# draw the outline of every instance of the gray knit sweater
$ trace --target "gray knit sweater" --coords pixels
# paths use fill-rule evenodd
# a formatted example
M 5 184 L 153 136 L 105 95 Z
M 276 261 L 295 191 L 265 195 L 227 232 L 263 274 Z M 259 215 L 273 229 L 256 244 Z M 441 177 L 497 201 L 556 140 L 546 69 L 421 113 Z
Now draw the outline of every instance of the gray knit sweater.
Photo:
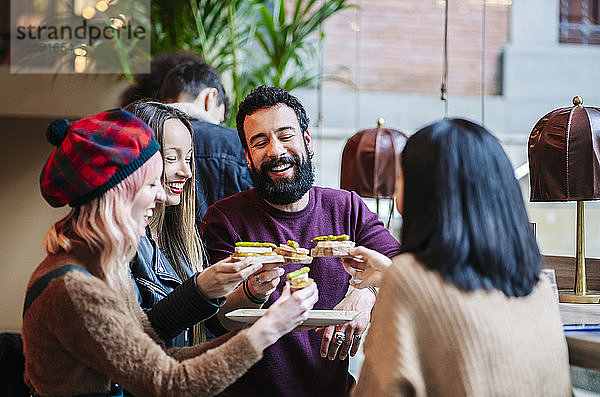
M 374 309 L 371 326 L 365 341 L 365 359 L 354 396 L 571 396 L 568 354 L 557 302 L 546 278 L 541 281 L 527 297 L 509 298 L 499 291 L 482 291 L 465 292 L 444 281 L 438 273 L 427 269 L 409 253 L 395 257 L 392 266 L 385 275 L 380 294 Z

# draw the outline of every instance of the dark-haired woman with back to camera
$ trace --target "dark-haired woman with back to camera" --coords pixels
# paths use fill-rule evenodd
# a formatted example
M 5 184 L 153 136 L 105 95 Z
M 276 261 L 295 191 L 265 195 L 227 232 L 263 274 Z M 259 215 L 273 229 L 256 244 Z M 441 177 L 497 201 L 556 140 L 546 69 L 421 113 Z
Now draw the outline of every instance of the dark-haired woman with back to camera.
M 345 269 L 358 280 L 350 283 L 359 288 L 382 286 L 373 313 L 372 324 L 365 342 L 365 358 L 354 396 L 566 396 L 571 395 L 568 354 L 558 306 L 549 281 L 540 277 L 541 257 L 529 223 L 520 188 L 510 162 L 497 139 L 483 127 L 462 119 L 444 119 L 420 130 L 409 139 L 402 155 L 402 174 L 398 179 L 396 190 L 398 207 L 403 217 L 402 241 L 403 253 L 391 260 L 378 253 L 363 247 L 356 248 L 351 254 L 362 256 L 362 260 L 344 259 Z

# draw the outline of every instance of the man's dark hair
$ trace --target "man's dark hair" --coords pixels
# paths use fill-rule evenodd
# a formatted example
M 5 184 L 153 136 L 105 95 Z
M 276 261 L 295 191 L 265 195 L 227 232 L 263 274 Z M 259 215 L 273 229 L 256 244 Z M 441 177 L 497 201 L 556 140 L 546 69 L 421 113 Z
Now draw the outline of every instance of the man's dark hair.
M 148 99 L 157 101 L 161 101 L 161 88 L 165 77 L 170 70 L 177 65 L 186 62 L 203 62 L 203 59 L 197 54 L 190 51 L 185 51 L 177 53 L 172 53 L 168 52 L 159 54 L 153 57 L 150 66 L 150 73 L 142 74 L 136 74 L 134 83 L 125 90 L 121 95 L 121 106 L 124 107 L 135 101 L 143 99 Z
M 269 87 L 262 85 L 253 90 L 240 104 L 236 118 L 236 126 L 241 143 L 245 150 L 248 151 L 248 147 L 245 135 L 243 124 L 246 117 L 261 109 L 271 108 L 279 104 L 283 104 L 288 106 L 295 112 L 302 133 L 308 130 L 309 119 L 303 106 L 297 98 L 284 89 L 276 87 Z
M 161 94 L 162 99 L 166 102 L 176 102 L 179 96 L 183 93 L 195 99 L 204 88 L 215 88 L 217 92 L 218 105 L 223 104 L 225 107 L 225 117 L 226 119 L 229 111 L 229 101 L 218 74 L 214 68 L 203 62 L 187 62 L 173 67 L 167 74 L 162 85 Z
M 532 291 L 541 269 L 541 257 L 527 215 L 521 190 L 515 178 L 513 167 L 497 139 L 483 127 L 463 119 L 444 119 L 422 129 L 410 137 L 402 153 L 402 163 L 404 182 L 402 241 L 403 251 L 412 253 L 428 268 L 439 272 L 446 281 L 466 291 L 481 289 L 489 290 L 498 289 L 508 296 L 526 296 Z

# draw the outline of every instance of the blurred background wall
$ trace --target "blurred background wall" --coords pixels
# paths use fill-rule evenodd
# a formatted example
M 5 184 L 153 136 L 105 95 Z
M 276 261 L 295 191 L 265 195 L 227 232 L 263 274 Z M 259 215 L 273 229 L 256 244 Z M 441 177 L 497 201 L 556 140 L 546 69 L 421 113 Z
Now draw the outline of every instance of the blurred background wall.
M 0 331 L 20 331 L 22 308 L 26 287 L 30 274 L 45 255 L 42 246 L 42 239 L 49 227 L 68 212 L 66 208 L 52 209 L 43 199 L 40 193 L 39 180 L 41 169 L 53 147 L 45 138 L 45 130 L 49 122 L 58 117 L 74 118 L 117 106 L 119 93 L 126 85 L 115 76 L 60 75 L 55 78 L 51 75 L 11 75 L 7 67 L 0 68 L 0 135 L 3 139 L 0 145 L 0 175 L 5 181 L 0 189 L 0 305 Z

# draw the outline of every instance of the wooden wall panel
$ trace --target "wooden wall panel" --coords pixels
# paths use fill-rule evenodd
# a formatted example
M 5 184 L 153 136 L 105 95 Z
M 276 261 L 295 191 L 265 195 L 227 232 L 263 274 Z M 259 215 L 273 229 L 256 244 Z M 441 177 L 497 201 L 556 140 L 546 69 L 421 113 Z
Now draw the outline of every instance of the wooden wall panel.
M 575 257 L 551 256 L 543 256 L 543 268 L 551 268 L 555 270 L 557 281 L 557 285 L 559 289 L 569 289 L 573 291 L 575 279 Z M 600 259 L 590 258 L 586 258 L 586 278 L 588 291 L 600 291 Z

